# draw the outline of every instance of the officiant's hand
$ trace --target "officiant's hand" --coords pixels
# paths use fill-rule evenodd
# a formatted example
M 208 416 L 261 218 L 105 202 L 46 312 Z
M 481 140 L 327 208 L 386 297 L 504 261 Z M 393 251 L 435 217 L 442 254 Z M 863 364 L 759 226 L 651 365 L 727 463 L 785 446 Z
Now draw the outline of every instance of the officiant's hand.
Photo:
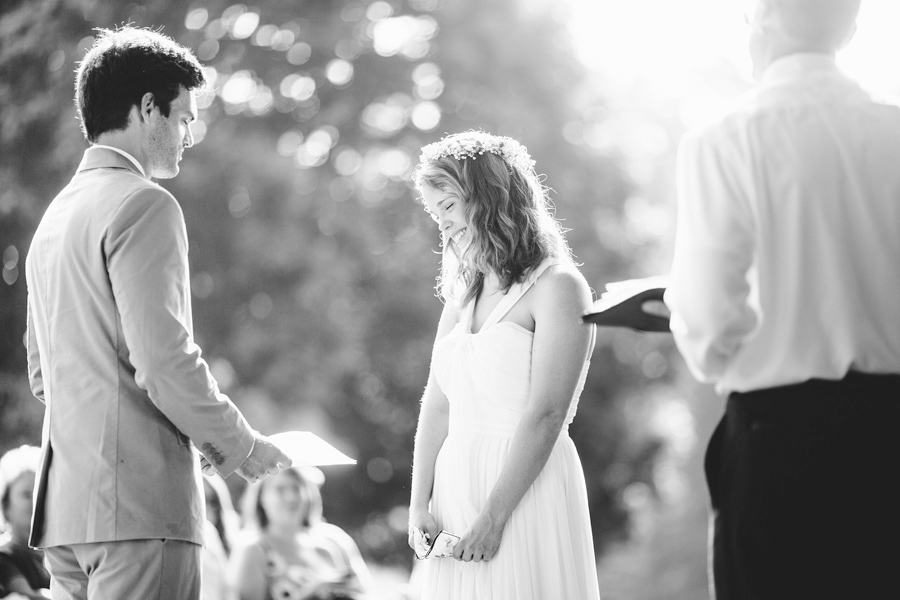
M 453 551 L 453 558 L 466 562 L 478 562 L 491 560 L 499 547 L 501 540 L 505 523 L 498 522 L 485 513 L 481 513 L 462 536 Z
M 643 303 L 641 308 L 646 313 L 665 319 L 670 319 L 671 313 L 667 306 L 663 301 L 657 300 L 650 300 Z
M 619 298 L 623 298 L 644 290 L 656 287 L 667 287 L 669 280 L 668 274 L 649 277 L 610 282 L 606 283 L 606 291 L 600 295 L 600 299 L 613 301 Z M 641 307 L 644 312 L 658 317 L 668 319 L 671 312 L 662 300 L 650 300 L 643 303 Z
M 236 473 L 249 482 L 254 483 L 264 478 L 292 465 L 292 460 L 279 448 L 265 437 L 257 433 L 251 452 L 241 465 L 237 468 Z

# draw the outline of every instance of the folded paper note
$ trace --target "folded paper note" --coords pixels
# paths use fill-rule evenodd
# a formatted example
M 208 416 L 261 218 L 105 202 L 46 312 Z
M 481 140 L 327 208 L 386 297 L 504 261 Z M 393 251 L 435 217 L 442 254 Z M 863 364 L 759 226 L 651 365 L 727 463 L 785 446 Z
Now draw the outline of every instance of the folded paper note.
M 429 544 L 426 536 L 416 528 L 414 535 L 415 554 L 418 559 L 450 557 L 460 537 L 442 530 L 436 537 L 433 543 Z
M 289 431 L 268 436 L 269 439 L 291 458 L 295 466 L 310 466 L 349 465 L 356 464 L 356 460 L 345 455 L 323 439 L 310 432 L 304 431 Z

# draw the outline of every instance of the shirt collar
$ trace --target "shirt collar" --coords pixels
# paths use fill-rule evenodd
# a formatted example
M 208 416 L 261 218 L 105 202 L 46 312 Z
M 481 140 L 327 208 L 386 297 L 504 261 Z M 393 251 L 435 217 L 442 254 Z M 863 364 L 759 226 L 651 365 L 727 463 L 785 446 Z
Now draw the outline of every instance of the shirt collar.
M 761 86 L 767 87 L 797 80 L 798 78 L 824 74 L 840 74 L 834 56 L 826 53 L 811 53 L 797 53 L 778 58 L 769 65 L 764 71 L 760 81 Z
M 100 148 L 104 149 L 111 150 L 118 153 L 126 158 L 132 162 L 141 174 L 143 177 L 148 178 L 142 166 L 135 157 L 134 157 L 129 153 L 119 148 L 111 146 L 99 144 L 94 144 L 90 147 L 95 148 Z

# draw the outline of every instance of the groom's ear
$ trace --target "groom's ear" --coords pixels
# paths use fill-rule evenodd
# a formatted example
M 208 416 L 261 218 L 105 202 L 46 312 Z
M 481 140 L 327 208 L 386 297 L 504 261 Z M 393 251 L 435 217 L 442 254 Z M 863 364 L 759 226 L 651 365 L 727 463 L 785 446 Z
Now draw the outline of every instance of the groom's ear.
M 153 93 L 147 92 L 142 97 L 138 108 L 137 106 L 139 123 L 149 122 L 152 112 L 158 108 Z

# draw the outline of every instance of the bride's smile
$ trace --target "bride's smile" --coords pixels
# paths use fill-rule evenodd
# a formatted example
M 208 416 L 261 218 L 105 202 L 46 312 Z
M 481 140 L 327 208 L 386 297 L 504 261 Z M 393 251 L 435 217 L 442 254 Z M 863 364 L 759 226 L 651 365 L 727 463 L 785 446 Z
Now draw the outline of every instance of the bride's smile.
M 448 236 L 454 243 L 459 244 L 465 235 L 467 231 L 467 227 L 463 227 L 453 234 Z

